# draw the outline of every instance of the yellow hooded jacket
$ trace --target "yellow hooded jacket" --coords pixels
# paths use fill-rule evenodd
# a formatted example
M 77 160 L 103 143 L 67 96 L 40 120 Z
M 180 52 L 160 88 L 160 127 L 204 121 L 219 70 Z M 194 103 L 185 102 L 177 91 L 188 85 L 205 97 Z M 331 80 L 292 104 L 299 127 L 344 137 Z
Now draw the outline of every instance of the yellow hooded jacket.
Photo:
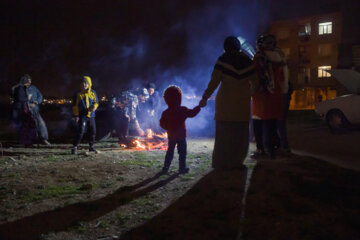
M 89 85 L 88 89 L 84 91 L 78 91 L 75 95 L 73 99 L 73 108 L 72 108 L 74 116 L 85 116 L 89 118 L 95 117 L 95 112 L 99 105 L 98 103 L 98 99 L 97 95 L 95 91 L 91 89 L 92 86 L 92 82 L 90 77 L 88 76 L 84 76 L 83 79 L 87 81 Z

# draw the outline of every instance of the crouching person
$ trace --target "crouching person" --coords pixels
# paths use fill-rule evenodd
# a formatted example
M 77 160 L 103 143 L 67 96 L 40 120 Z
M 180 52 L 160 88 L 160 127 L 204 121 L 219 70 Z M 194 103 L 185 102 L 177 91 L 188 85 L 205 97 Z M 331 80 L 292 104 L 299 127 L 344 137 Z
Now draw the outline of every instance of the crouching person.
M 73 101 L 73 106 L 72 110 L 77 123 L 78 123 L 78 133 L 73 146 L 72 151 L 73 155 L 78 153 L 78 146 L 87 130 L 88 128 L 90 133 L 89 146 L 89 151 L 98 152 L 93 146 L 95 141 L 96 131 L 95 112 L 98 107 L 98 99 L 97 95 L 95 91 L 91 89 L 92 85 L 91 78 L 87 76 L 84 76 L 81 85 L 81 90 L 77 92 L 74 96 Z
M 160 121 L 160 126 L 167 131 L 168 137 L 168 149 L 166 153 L 163 171 L 165 173 L 167 172 L 173 159 L 175 146 L 177 145 L 177 148 L 179 156 L 179 174 L 185 174 L 189 172 L 189 169 L 186 165 L 187 144 L 186 139 L 186 129 L 185 120 L 190 117 L 191 118 L 196 116 L 200 111 L 200 107 L 198 106 L 193 109 L 188 109 L 187 107 L 181 106 L 182 93 L 180 88 L 176 86 L 169 86 L 164 92 L 164 99 L 168 107 L 162 114 Z

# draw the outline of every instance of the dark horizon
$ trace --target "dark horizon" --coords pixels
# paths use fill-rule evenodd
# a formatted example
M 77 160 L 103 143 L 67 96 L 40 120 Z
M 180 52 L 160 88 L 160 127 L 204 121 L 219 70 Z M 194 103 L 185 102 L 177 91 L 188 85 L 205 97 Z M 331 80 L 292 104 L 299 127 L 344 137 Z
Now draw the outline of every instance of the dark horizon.
M 170 83 L 180 84 L 187 94 L 201 94 L 209 79 L 214 62 L 222 52 L 222 41 L 228 35 L 240 35 L 246 38 L 251 44 L 255 43 L 256 36 L 265 31 L 271 21 L 278 19 L 291 18 L 349 9 L 357 9 L 359 4 L 354 0 L 342 1 L 336 0 L 312 2 L 308 1 L 278 1 L 260 0 L 250 2 L 230 0 L 222 1 L 167 1 L 163 0 L 153 1 L 129 1 L 78 1 L 74 2 L 66 1 L 27 1 L 23 3 L 8 1 L 2 9 L 5 10 L 1 17 L 1 33 L 4 38 L 0 39 L 1 52 L 0 61 L 0 70 L 1 94 L 8 94 L 10 88 L 25 72 L 31 75 L 34 83 L 45 96 L 70 97 L 78 87 L 77 81 L 83 75 L 92 76 L 94 83 L 94 88 L 100 95 L 115 93 L 122 89 L 130 88 L 146 81 L 156 82 L 160 89 Z M 349 22 L 356 21 L 354 13 L 344 17 Z

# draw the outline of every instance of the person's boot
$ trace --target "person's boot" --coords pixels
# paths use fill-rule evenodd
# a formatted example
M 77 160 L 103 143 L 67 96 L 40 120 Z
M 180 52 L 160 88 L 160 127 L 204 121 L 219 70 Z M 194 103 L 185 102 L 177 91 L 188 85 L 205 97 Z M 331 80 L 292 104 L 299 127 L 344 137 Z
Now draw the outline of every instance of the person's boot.
M 169 167 L 165 167 L 165 165 L 162 169 L 161 173 L 165 174 L 168 173 L 169 169 Z
M 75 146 L 74 146 L 71 151 L 72 154 L 77 155 L 78 153 L 77 147 Z
M 89 152 L 99 153 L 99 151 L 92 146 L 89 147 Z
M 50 146 L 51 144 L 48 140 L 44 139 L 43 138 L 42 143 L 45 145 Z
M 189 167 L 185 167 L 180 169 L 179 170 L 179 174 L 187 174 L 189 172 L 190 168 Z

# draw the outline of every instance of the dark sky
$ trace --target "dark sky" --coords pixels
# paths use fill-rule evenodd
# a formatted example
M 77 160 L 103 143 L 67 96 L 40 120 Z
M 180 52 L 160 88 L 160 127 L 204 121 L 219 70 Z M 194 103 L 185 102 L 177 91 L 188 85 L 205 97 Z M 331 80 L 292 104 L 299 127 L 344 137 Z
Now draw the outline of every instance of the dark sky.
M 77 89 L 79 78 L 85 74 L 93 77 L 95 88 L 100 94 L 117 92 L 134 83 L 153 81 L 162 86 L 171 83 L 186 85 L 190 92 L 197 94 L 205 88 L 211 72 L 211 68 L 222 51 L 222 40 L 229 35 L 241 35 L 254 44 L 257 35 L 264 30 L 272 19 L 303 16 L 345 8 L 349 9 L 360 2 L 355 0 L 341 1 L 336 0 L 318 1 L 307 1 L 281 0 L 277 1 L 263 0 L 224 0 L 220 1 L 210 0 L 189 1 L 185 0 L 146 0 L 101 1 L 81 0 L 72 1 L 60 0 L 56 1 L 52 0 L 34 1 L 28 0 L 12 1 L 1 1 L 0 32 L 0 93 L 7 93 L 10 86 L 16 83 L 21 75 L 28 72 L 33 78 L 33 82 L 46 96 L 70 96 Z

